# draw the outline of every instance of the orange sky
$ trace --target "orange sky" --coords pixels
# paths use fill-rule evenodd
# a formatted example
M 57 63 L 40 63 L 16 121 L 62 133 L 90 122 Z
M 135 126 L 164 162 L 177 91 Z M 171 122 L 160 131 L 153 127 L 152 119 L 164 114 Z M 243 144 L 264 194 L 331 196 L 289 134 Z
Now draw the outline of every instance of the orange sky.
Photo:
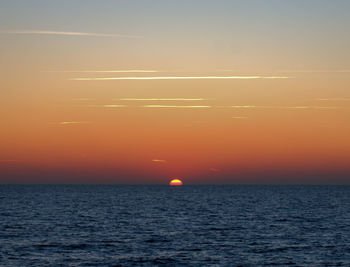
M 256 17 L 230 17 L 231 5 L 222 0 L 218 6 L 206 1 L 197 9 L 181 0 L 175 11 L 155 0 L 153 4 L 163 16 L 135 3 L 136 13 L 146 12 L 149 16 L 138 16 L 130 25 L 127 16 L 115 18 L 107 9 L 130 12 L 132 6 L 120 3 L 105 2 L 90 22 L 88 16 L 73 5 L 66 22 L 57 19 L 49 14 L 64 14 L 66 7 L 45 5 L 31 14 L 22 7 L 15 11 L 15 4 L 8 3 L 3 8 L 15 16 L 26 14 L 29 25 L 6 16 L 0 30 L 1 45 L 0 116 L 0 182 L 99 183 L 156 183 L 167 184 L 171 178 L 181 178 L 185 183 L 242 183 L 250 181 L 299 182 L 307 181 L 322 182 L 346 181 L 350 173 L 350 79 L 349 34 L 344 34 L 350 21 L 342 11 L 349 3 L 340 1 L 332 6 L 331 14 L 325 13 L 330 7 L 325 2 L 319 5 L 313 17 L 307 19 L 307 12 L 313 10 L 310 5 L 291 4 L 288 9 L 278 3 L 279 14 L 267 9 L 260 10 L 237 1 L 237 8 L 245 13 L 249 7 Z M 176 14 L 185 16 L 188 27 L 176 24 Z M 203 16 L 212 8 L 211 16 L 218 19 L 211 24 Z M 295 21 L 301 8 L 304 12 L 301 17 L 303 28 Z M 94 3 L 89 1 L 86 12 L 94 13 Z M 265 22 L 270 28 L 261 26 L 261 21 Z

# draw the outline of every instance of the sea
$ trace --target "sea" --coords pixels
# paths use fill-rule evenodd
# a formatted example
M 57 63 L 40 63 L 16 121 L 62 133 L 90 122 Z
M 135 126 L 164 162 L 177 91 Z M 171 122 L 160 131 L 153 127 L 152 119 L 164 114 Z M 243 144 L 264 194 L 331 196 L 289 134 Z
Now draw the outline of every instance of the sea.
M 186 185 L 177 187 L 150 185 L 0 185 L 0 266 L 350 266 L 350 186 L 246 185 Z

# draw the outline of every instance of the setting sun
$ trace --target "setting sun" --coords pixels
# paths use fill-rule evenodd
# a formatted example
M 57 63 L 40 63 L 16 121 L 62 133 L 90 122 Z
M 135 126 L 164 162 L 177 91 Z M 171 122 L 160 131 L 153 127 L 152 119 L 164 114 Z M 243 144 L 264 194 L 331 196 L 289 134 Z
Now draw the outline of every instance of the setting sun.
M 0 0 L 0 266 L 27 266 L 34 262 L 38 265 L 91 265 L 112 266 L 147 265 L 206 266 L 212 264 L 219 266 L 293 265 L 298 266 L 346 265 L 350 261 L 349 238 L 350 207 L 350 0 L 214 0 L 73 0 Z
M 171 180 L 169 184 L 172 186 L 182 186 L 183 184 L 184 183 L 180 180 L 178 179 L 174 179 L 172 180 Z

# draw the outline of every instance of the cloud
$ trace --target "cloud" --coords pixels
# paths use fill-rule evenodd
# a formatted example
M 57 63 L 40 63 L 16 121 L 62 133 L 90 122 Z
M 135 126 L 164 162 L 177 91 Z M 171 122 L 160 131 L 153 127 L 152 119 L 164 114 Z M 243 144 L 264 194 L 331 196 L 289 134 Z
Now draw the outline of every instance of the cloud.
M 111 104 L 100 105 L 96 104 L 89 104 L 85 105 L 73 105 L 73 107 L 77 107 L 94 108 L 118 108 L 127 107 L 127 105 L 123 105 Z
M 201 109 L 222 108 L 245 109 L 279 109 L 302 110 L 312 110 L 343 109 L 350 109 L 350 107 L 342 106 L 310 106 L 312 105 L 304 106 L 274 106 L 252 105 L 241 105 L 223 106 L 201 105 L 164 105 L 160 104 L 142 105 L 137 105 L 133 106 L 118 104 L 89 104 L 85 105 L 73 105 L 74 107 L 97 108 L 103 108 L 110 109 L 130 107 L 139 108 L 168 108 L 191 109 Z M 208 99 L 197 98 L 199 99 L 181 98 L 137 98 L 121 98 L 117 100 L 126 101 L 181 101 L 203 101 Z M 59 123 L 63 125 L 70 124 L 83 124 L 90 123 L 92 122 L 71 121 L 67 121 Z M 232 116 L 232 119 L 247 119 L 247 116 Z
M 332 106 L 265 106 L 247 105 L 235 105 L 233 106 L 229 106 L 230 108 L 243 109 L 345 109 L 348 107 Z
M 331 106 L 292 106 L 290 107 L 286 107 L 284 108 L 293 109 L 342 109 L 345 107 Z
M 161 163 L 165 163 L 166 161 L 167 160 L 159 159 L 152 159 L 152 162 Z
M 240 79 L 244 80 L 257 79 L 286 79 L 291 78 L 293 77 L 279 76 L 152 76 L 150 77 L 93 77 L 73 78 L 70 80 L 81 81 L 98 81 L 119 80 L 223 80 Z
M 109 37 L 128 38 L 142 38 L 142 36 L 131 35 L 117 34 L 111 34 L 97 33 L 77 32 L 56 31 L 38 30 L 15 30 L 11 31 L 0 31 L 1 34 L 17 34 L 38 35 L 53 35 L 74 36 L 81 36 L 102 37 Z
M 65 121 L 58 123 L 61 125 L 67 125 L 82 124 L 89 124 L 92 122 L 86 121 Z
M 140 107 L 149 108 L 212 108 L 212 106 L 189 106 L 173 105 L 144 105 Z
M 250 105 L 237 105 L 233 106 L 229 106 L 232 108 L 243 109 L 247 108 L 248 109 L 253 108 L 257 108 L 260 106 Z
M 321 101 L 350 101 L 350 98 L 319 98 L 316 100 Z
M 283 70 L 277 72 L 284 73 L 350 73 L 350 69 L 335 69 L 333 70 Z
M 241 116 L 234 116 L 231 118 L 236 119 L 245 119 L 249 117 Z
M 138 70 L 132 69 L 134 70 L 77 70 L 59 71 L 42 71 L 45 72 L 51 72 L 68 73 L 156 73 L 160 71 L 154 70 Z
M 117 100 L 126 101 L 204 101 L 209 99 L 199 98 L 121 98 Z
M 127 107 L 124 105 L 119 105 L 109 104 L 107 105 L 103 105 L 104 108 L 116 108 Z

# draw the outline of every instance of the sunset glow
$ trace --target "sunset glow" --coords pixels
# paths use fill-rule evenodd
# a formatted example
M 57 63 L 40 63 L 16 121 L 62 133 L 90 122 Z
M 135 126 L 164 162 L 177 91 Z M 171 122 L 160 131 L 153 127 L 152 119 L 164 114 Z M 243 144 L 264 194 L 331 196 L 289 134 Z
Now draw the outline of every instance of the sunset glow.
M 0 0 L 0 266 L 212 266 L 350 266 L 349 232 L 350 206 L 350 0 L 50 0 Z
M 186 184 L 295 183 L 350 183 L 350 34 L 350 1 L 254 1 L 228 0 L 124 1 L 95 1 L 91 0 L 59 1 L 13 1 L 3 1 L 0 10 L 0 120 L 0 183 L 64 183 L 169 184 L 169 177 L 186 177 Z

